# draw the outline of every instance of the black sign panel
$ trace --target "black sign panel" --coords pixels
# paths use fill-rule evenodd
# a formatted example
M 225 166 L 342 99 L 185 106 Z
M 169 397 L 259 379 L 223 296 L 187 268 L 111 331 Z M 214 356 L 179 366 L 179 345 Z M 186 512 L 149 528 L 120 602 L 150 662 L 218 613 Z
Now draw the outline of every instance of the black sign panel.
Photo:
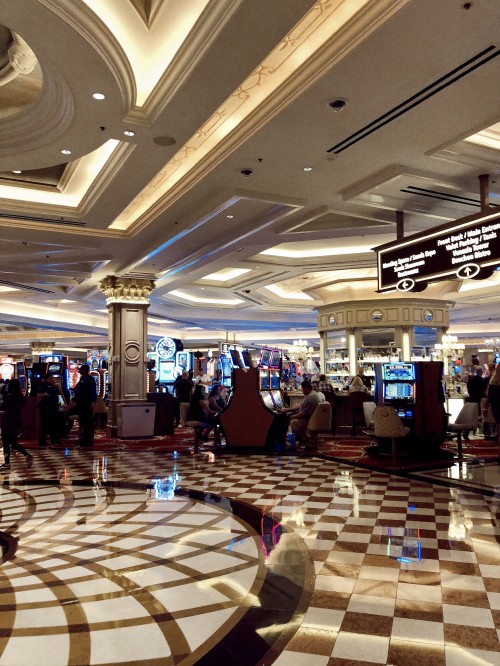
M 474 219 L 440 227 L 431 232 L 402 240 L 375 249 L 378 253 L 378 278 L 379 292 L 396 288 L 401 291 L 411 291 L 418 283 L 448 279 L 458 279 L 475 278 L 483 267 L 494 267 L 500 264 L 500 213 L 496 212 Z

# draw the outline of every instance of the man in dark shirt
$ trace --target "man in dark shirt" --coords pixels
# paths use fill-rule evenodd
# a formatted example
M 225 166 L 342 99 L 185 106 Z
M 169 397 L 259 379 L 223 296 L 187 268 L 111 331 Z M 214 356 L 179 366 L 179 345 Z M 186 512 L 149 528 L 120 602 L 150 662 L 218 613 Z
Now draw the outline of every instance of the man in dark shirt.
M 174 383 L 174 387 L 176 398 L 176 419 L 175 426 L 178 427 L 180 420 L 180 403 L 185 402 L 190 402 L 193 386 L 193 382 L 189 378 L 189 371 L 183 371 L 182 374 L 177 377 Z
M 483 368 L 477 365 L 474 375 L 470 377 L 467 383 L 467 390 L 469 397 L 469 402 L 475 402 L 480 406 L 481 399 L 485 397 L 485 393 L 488 383 L 488 379 L 483 376 Z
M 96 382 L 91 375 L 89 366 L 85 364 L 79 367 L 80 378 L 79 382 L 75 385 L 73 399 L 76 403 L 76 407 L 75 411 L 78 416 L 79 424 L 81 431 L 81 438 L 79 442 L 80 446 L 93 446 L 94 433 L 93 420 L 93 405 L 97 398 Z
M 51 445 L 59 444 L 59 422 L 58 418 L 59 406 L 59 396 L 61 393 L 52 374 L 48 372 L 37 388 L 37 395 L 39 398 L 37 402 L 40 417 L 39 434 L 39 448 L 45 448 L 47 444 L 47 436 L 50 436 Z

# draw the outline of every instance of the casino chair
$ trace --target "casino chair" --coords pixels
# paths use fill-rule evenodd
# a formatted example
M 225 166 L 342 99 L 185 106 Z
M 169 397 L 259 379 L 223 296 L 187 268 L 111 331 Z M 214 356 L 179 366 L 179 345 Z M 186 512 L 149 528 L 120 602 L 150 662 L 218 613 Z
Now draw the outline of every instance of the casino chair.
M 193 428 L 194 432 L 194 452 L 198 453 L 199 450 L 200 436 L 201 431 L 206 428 L 206 423 L 198 421 L 193 421 L 187 420 L 188 413 L 190 405 L 190 402 L 180 402 L 180 422 L 182 427 Z
M 316 405 L 307 425 L 306 432 L 306 449 L 313 451 L 317 451 L 317 437 L 320 432 L 326 432 L 331 433 L 332 407 L 329 402 L 324 402 Z
M 479 416 L 479 411 L 478 404 L 474 402 L 468 402 L 463 405 L 453 424 L 448 424 L 447 429 L 449 433 L 457 435 L 457 446 L 458 458 L 462 459 L 463 455 L 462 440 L 462 434 L 467 441 L 469 432 L 475 432 Z
M 355 437 L 357 430 L 357 426 L 364 426 L 365 422 L 363 403 L 367 402 L 371 402 L 373 399 L 371 395 L 362 391 L 354 391 L 349 393 L 348 400 L 349 398 L 349 407 L 351 411 L 352 424 L 351 435 Z
M 367 429 L 373 430 L 374 426 L 374 412 L 376 408 L 376 403 L 372 401 L 367 401 L 363 403 L 363 410 Z
M 391 439 L 392 451 L 392 462 L 393 466 L 397 466 L 397 440 L 405 438 L 410 432 L 410 428 L 405 426 L 394 408 L 389 406 L 379 406 L 375 408 L 373 415 L 374 421 L 375 438 L 387 438 Z

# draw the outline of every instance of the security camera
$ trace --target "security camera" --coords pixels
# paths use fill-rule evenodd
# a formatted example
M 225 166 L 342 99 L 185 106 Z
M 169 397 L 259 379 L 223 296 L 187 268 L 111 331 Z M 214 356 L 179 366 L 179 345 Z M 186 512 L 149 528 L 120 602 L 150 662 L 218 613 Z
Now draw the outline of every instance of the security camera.
M 247 178 L 251 177 L 253 174 L 253 170 L 251 169 L 245 168 L 247 169 L 242 169 L 241 172 L 240 171 L 242 177 Z

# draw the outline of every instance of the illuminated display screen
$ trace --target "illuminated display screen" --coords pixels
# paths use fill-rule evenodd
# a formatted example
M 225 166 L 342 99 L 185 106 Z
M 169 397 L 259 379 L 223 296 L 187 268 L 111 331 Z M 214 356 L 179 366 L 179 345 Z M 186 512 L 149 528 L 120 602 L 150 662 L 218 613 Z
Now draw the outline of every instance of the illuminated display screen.
M 62 368 L 62 364 L 60 363 L 49 363 L 48 366 L 48 372 L 53 374 L 58 376 L 61 372 Z
M 281 352 L 278 350 L 273 350 L 270 362 L 270 367 L 274 369 L 279 369 L 281 365 Z
M 382 365 L 382 376 L 383 380 L 394 381 L 413 381 L 415 378 L 414 365 L 411 363 L 386 363 Z
M 279 371 L 277 370 L 275 371 L 271 371 L 271 389 L 279 389 L 280 387 L 280 378 Z
M 476 220 L 448 225 L 435 229 L 430 233 L 417 234 L 414 239 L 410 238 L 375 249 L 378 253 L 378 287 L 380 291 L 397 288 L 403 291 L 408 290 L 409 281 L 422 282 L 453 278 L 473 278 L 482 267 L 497 266 L 500 262 L 500 214 L 497 213 L 482 221 Z
M 413 400 L 414 396 L 414 384 L 407 382 L 394 382 L 392 383 L 384 384 L 384 401 L 399 400 Z
M 270 349 L 264 348 L 261 353 L 260 364 L 260 366 L 269 367 L 270 365 L 271 358 L 272 354 L 272 350 Z
M 261 371 L 260 374 L 260 386 L 261 390 L 269 390 L 270 386 L 269 385 L 269 373 L 266 371 Z

